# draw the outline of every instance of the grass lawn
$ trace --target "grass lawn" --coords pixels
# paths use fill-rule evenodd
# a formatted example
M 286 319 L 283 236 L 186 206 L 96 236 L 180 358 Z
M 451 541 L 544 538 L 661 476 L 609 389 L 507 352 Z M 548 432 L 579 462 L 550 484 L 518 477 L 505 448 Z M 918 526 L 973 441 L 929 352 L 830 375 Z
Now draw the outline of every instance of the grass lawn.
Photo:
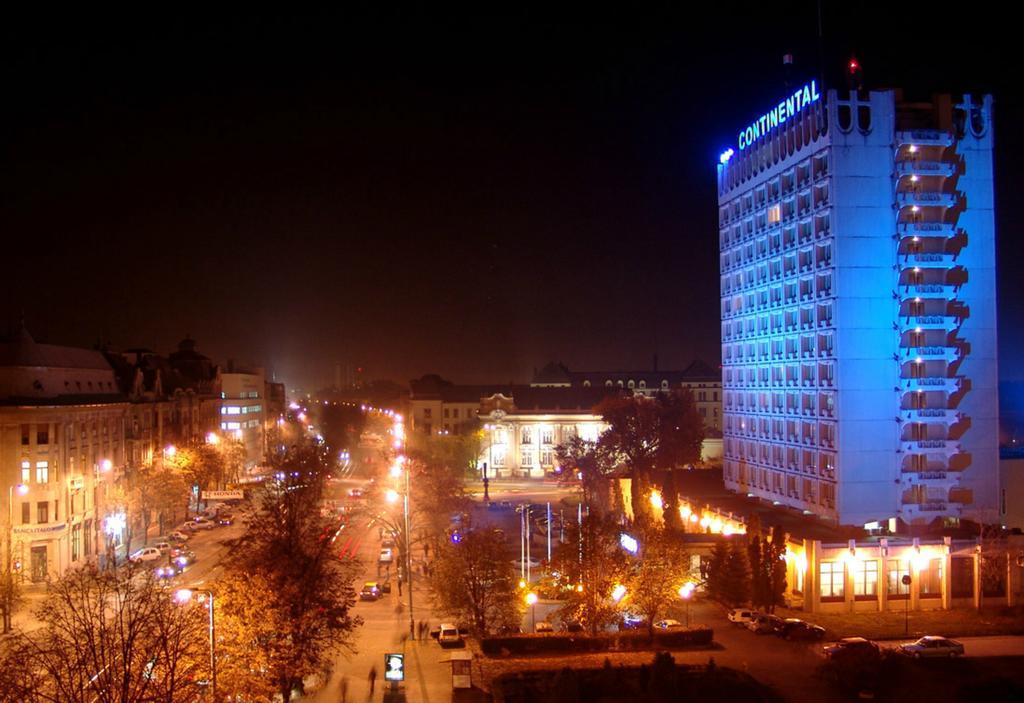
M 801 618 L 820 625 L 828 630 L 828 638 L 863 636 L 872 639 L 899 639 L 907 636 L 915 638 L 925 634 L 941 635 L 953 637 L 992 635 L 1024 635 L 1024 609 L 992 608 L 979 611 L 963 609 L 909 612 L 909 635 L 905 635 L 905 613 L 900 611 L 861 613 L 806 613 L 802 611 L 779 608 L 775 612 L 782 617 Z

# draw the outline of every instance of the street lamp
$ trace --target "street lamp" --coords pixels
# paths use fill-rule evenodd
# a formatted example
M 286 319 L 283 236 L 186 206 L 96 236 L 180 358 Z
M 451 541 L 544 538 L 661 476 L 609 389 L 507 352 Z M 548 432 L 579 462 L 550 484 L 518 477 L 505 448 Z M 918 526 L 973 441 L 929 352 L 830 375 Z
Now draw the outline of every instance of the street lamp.
M 174 593 L 174 600 L 183 606 L 192 600 L 194 594 L 199 594 L 209 598 L 209 633 L 210 655 L 211 685 L 211 699 L 216 702 L 216 673 L 215 640 L 214 599 L 213 591 L 207 590 L 194 591 L 191 589 L 180 589 Z
M 685 609 L 686 627 L 689 628 L 690 624 L 690 615 L 689 604 L 695 590 L 695 584 L 692 582 L 687 582 L 681 586 L 678 592 L 680 596 L 685 602 Z
M 526 604 L 531 607 L 531 631 L 534 631 L 536 626 L 535 613 L 535 608 L 538 598 L 537 594 L 533 592 L 529 592 L 525 598 Z

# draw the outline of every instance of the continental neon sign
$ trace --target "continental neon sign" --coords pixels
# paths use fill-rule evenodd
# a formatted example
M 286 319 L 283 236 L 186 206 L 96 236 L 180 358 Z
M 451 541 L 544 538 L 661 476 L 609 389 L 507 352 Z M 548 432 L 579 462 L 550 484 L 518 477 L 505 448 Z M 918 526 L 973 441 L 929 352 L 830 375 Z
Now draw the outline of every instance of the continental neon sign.
M 780 102 L 761 117 L 739 132 L 738 141 L 738 146 L 741 151 L 758 139 L 796 115 L 807 106 L 819 100 L 820 96 L 816 82 L 813 80 Z

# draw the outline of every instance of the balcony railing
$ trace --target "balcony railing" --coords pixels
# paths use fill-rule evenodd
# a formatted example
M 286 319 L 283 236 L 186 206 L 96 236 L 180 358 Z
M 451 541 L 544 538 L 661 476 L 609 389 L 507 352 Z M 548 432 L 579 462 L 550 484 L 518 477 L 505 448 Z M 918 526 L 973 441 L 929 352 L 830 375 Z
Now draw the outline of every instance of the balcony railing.
M 958 293 L 958 287 L 946 284 L 918 284 L 914 285 L 905 285 L 900 287 L 900 292 L 902 300 L 906 300 L 915 298 L 930 299 L 942 299 L 949 300 L 955 298 Z
M 943 130 L 931 129 L 919 129 L 917 130 L 902 130 L 896 132 L 896 142 L 897 146 L 909 145 L 930 146 L 943 146 L 947 147 L 952 145 L 954 141 L 953 135 L 949 132 Z
M 953 253 L 928 252 L 926 253 L 915 253 L 903 254 L 899 256 L 899 264 L 902 269 L 917 268 L 938 268 L 947 269 L 954 266 L 956 257 Z
M 936 329 L 949 331 L 955 329 L 959 324 L 959 318 L 954 315 L 922 315 L 916 316 L 900 317 L 898 324 L 899 328 L 904 331 L 919 329 L 923 330 L 928 329 Z
M 948 377 L 924 377 L 920 378 L 901 378 L 900 382 L 905 390 L 913 392 L 920 391 L 943 391 L 949 393 L 955 392 L 960 387 L 961 379 L 956 377 L 952 378 Z
M 897 204 L 903 207 L 915 206 L 922 207 L 942 207 L 949 208 L 956 205 L 960 196 L 952 193 L 907 191 L 897 193 Z
M 950 177 L 956 172 L 956 164 L 950 162 L 942 161 L 922 160 L 915 159 L 896 162 L 896 171 L 898 175 L 910 175 Z
M 945 223 L 935 222 L 910 222 L 898 224 L 898 232 L 901 237 L 910 237 L 914 236 L 923 237 L 934 237 L 949 238 L 956 235 L 956 230 L 954 225 Z
M 929 360 L 942 360 L 948 362 L 954 361 L 960 356 L 961 352 L 960 347 L 944 346 L 923 346 L 921 347 L 904 347 L 902 350 L 908 360 L 919 358 Z

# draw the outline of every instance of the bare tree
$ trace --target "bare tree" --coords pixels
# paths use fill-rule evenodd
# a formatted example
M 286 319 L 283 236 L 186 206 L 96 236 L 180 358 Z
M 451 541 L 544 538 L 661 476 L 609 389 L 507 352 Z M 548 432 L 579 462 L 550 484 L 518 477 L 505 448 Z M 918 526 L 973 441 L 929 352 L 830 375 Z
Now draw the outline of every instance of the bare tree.
M 30 703 L 191 703 L 202 693 L 198 675 L 206 658 L 204 617 L 175 603 L 168 591 L 154 580 L 150 571 L 130 565 L 114 571 L 99 571 L 90 566 L 72 570 L 59 580 L 49 584 L 47 598 L 35 613 L 42 626 L 31 632 L 16 632 L 0 645 L 0 700 Z

